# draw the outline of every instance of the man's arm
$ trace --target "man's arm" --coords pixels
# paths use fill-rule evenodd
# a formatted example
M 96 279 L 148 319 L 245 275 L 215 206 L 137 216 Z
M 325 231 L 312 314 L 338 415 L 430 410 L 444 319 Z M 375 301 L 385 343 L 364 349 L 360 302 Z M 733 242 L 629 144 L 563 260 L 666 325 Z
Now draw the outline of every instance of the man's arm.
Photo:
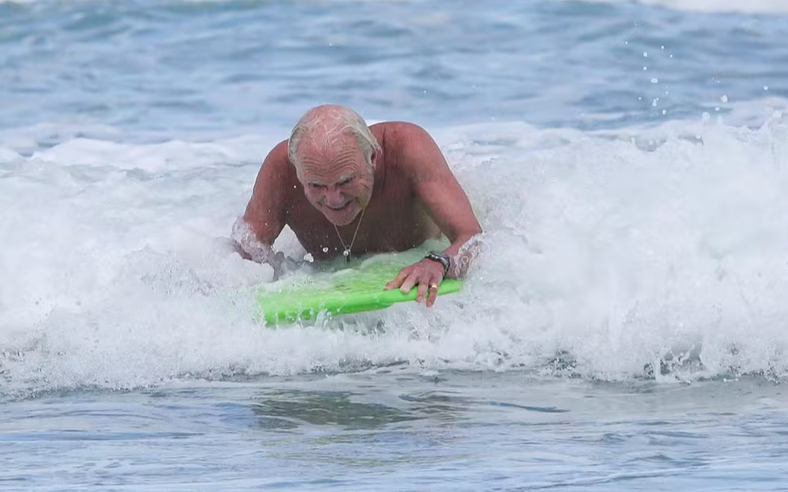
M 275 256 L 272 246 L 284 227 L 285 223 L 285 199 L 286 193 L 285 184 L 289 163 L 287 159 L 287 142 L 285 141 L 277 145 L 267 156 L 258 174 L 253 190 L 252 196 L 246 208 L 245 214 L 237 220 L 233 228 L 232 237 L 237 244 L 242 256 L 257 262 L 271 264 L 278 273 L 281 260 Z
M 468 263 L 458 256 L 463 246 L 474 236 L 482 232 L 481 226 L 474 214 L 467 196 L 452 172 L 438 146 L 426 131 L 415 125 L 404 123 L 397 125 L 395 144 L 401 149 L 400 163 L 409 177 L 417 197 L 424 205 L 429 215 L 447 237 L 451 244 L 443 251 L 452 258 L 452 267 L 446 276 L 455 278 L 463 275 L 467 269 Z M 398 287 L 407 292 L 415 285 L 419 285 L 418 300 L 422 300 L 430 284 L 439 284 L 443 278 L 443 265 L 432 260 L 423 260 L 402 271 L 387 287 L 392 288 Z M 433 304 L 437 293 L 430 290 L 427 302 L 428 306 Z

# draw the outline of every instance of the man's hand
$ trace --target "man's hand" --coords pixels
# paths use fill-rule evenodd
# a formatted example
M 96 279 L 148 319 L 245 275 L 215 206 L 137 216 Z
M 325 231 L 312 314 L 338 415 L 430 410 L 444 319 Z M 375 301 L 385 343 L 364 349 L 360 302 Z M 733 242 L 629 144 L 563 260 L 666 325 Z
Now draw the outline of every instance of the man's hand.
M 442 264 L 433 260 L 428 259 L 424 259 L 412 265 L 404 268 L 403 268 L 397 276 L 391 281 L 386 284 L 385 289 L 388 290 L 398 288 L 404 293 L 408 293 L 417 284 L 418 288 L 416 302 L 421 303 L 427 295 L 427 307 L 431 307 L 437 298 L 438 286 L 442 281 L 444 268 Z

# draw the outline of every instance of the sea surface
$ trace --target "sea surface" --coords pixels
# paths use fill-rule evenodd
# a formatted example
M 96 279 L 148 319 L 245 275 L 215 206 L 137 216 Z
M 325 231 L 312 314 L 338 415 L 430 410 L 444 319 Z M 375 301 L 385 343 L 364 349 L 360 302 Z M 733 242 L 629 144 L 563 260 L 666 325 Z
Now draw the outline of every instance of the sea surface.
M 363 491 L 723 491 L 788 490 L 788 111 L 788 4 L 779 0 L 517 1 L 445 1 L 34 0 L 0 2 L 0 490 L 215 491 L 286 490 Z M 481 253 L 461 293 L 440 298 L 433 309 L 406 303 L 381 311 L 272 328 L 254 320 L 254 290 L 274 277 L 269 267 L 241 260 L 226 244 L 232 224 L 245 208 L 261 161 L 307 109 L 322 102 L 350 105 L 371 122 L 407 119 L 431 132 L 468 194 L 485 232 L 479 239 Z M 306 254 L 288 229 L 275 247 L 298 261 Z

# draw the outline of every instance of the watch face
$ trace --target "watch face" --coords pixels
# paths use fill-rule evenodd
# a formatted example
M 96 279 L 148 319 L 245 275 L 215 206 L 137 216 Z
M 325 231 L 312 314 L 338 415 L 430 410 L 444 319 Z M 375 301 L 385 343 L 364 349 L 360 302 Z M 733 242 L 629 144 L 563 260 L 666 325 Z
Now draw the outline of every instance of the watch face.
M 445 253 L 435 251 L 431 251 L 429 254 L 437 259 L 448 261 L 449 261 L 449 259 L 448 255 L 444 254 Z

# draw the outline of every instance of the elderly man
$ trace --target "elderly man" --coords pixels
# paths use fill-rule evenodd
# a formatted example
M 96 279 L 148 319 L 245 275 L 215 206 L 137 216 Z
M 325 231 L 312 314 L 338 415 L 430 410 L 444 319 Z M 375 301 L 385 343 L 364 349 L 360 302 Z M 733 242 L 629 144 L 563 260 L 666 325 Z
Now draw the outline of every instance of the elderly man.
M 461 247 L 482 230 L 466 195 L 449 168 L 440 150 L 426 131 L 415 125 L 402 122 L 379 123 L 369 127 L 357 113 L 346 107 L 327 105 L 313 108 L 302 117 L 293 130 L 290 139 L 277 144 L 266 158 L 257 177 L 253 192 L 244 215 L 233 226 L 233 236 L 245 258 L 272 264 L 278 272 L 284 255 L 274 253 L 271 246 L 286 224 L 291 228 L 304 248 L 317 260 L 328 259 L 344 254 L 348 258 L 368 253 L 408 250 L 444 233 L 452 244 L 442 252 L 432 252 L 422 260 L 405 268 L 387 285 L 386 289 L 399 288 L 405 293 L 418 284 L 418 303 L 427 300 L 427 307 L 435 302 L 437 287 L 444 278 L 461 276 L 466 268 L 456 259 Z

